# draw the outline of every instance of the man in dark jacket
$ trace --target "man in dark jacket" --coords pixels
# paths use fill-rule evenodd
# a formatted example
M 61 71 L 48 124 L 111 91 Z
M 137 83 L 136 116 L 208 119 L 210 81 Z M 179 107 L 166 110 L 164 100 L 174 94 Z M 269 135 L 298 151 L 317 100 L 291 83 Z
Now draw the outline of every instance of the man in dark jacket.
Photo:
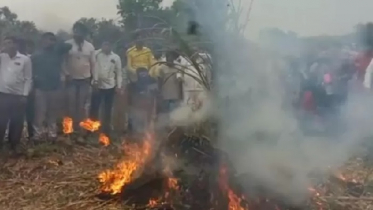
M 59 96 L 60 96 L 59 92 L 62 86 L 62 64 L 65 56 L 71 48 L 71 44 L 61 43 L 57 43 L 56 36 L 52 33 L 49 32 L 42 35 L 42 49 L 32 55 L 33 74 L 35 93 L 35 120 L 34 122 L 35 140 L 40 140 L 44 135 L 45 130 L 43 126 L 46 121 L 48 138 L 55 139 L 57 136 L 57 128 L 56 123 L 58 110 Z

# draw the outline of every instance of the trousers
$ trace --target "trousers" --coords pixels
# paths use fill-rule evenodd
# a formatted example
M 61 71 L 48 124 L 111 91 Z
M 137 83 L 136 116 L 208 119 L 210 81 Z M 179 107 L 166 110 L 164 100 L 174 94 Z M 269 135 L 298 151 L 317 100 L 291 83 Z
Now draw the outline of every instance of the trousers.
M 101 122 L 102 126 L 102 130 L 105 134 L 109 134 L 111 125 L 111 117 L 114 99 L 115 92 L 115 88 L 110 88 L 112 89 L 98 89 L 93 91 L 91 99 L 90 114 L 90 118 L 95 121 L 99 120 L 100 119 L 99 115 L 102 101 L 104 105 L 102 121 Z
M 4 93 L 0 93 L 0 114 L 1 112 L 0 119 L 0 147 L 2 147 L 5 134 L 7 128 L 9 123 L 9 132 L 8 136 L 11 149 L 15 150 L 18 144 L 19 144 L 24 126 L 24 120 L 26 108 L 26 101 L 24 101 L 24 96 L 9 94 Z
M 51 90 L 47 91 L 36 89 L 35 92 L 35 113 L 34 126 L 35 138 L 41 138 L 43 134 L 47 132 L 49 137 L 53 138 L 57 137 L 57 124 L 56 126 L 57 119 L 59 100 L 59 90 Z M 47 130 L 43 127 L 45 123 Z
M 73 125 L 74 131 L 76 131 L 80 130 L 79 125 L 80 122 L 83 121 L 87 114 L 85 105 L 89 99 L 90 94 L 91 90 L 90 78 L 86 78 L 88 79 L 74 79 L 66 83 L 66 105 L 67 117 L 71 117 L 73 120 Z

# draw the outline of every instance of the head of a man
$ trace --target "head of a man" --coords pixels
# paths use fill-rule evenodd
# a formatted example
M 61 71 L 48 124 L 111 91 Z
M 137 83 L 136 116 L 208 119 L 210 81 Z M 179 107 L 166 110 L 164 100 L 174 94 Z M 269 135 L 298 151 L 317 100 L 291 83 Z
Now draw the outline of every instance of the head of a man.
M 178 54 L 174 51 L 170 51 L 166 53 L 166 61 L 168 66 L 174 66 L 174 61 L 178 58 Z
M 108 41 L 104 41 L 101 46 L 101 49 L 103 53 L 107 54 L 111 53 L 112 49 L 111 43 Z
M 135 43 L 136 49 L 138 50 L 142 50 L 144 46 L 144 42 L 139 38 L 138 38 Z
M 86 37 L 88 34 L 88 29 L 84 24 L 80 22 L 76 22 L 73 26 L 73 36 L 75 40 L 75 41 L 79 42 L 83 42 Z
M 9 54 L 15 54 L 17 52 L 18 48 L 18 39 L 14 36 L 8 36 L 4 38 L 3 43 L 3 49 L 2 51 Z
M 51 32 L 47 32 L 42 35 L 42 47 L 45 49 L 49 49 L 53 48 L 53 47 L 55 44 L 57 40 L 56 36 L 52 33 Z

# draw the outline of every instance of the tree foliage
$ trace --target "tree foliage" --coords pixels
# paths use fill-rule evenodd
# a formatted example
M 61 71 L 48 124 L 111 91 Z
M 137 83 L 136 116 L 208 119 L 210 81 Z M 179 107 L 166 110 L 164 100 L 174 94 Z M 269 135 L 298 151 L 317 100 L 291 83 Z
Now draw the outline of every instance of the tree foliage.
M 122 18 L 121 22 L 125 28 L 125 29 L 130 31 L 134 30 L 138 28 L 145 28 L 152 27 L 156 23 L 160 21 L 156 19 L 162 11 L 161 4 L 163 0 L 119 0 L 118 9 L 118 13 Z
M 27 39 L 36 40 L 39 34 L 39 31 L 34 23 L 35 22 L 28 21 L 24 21 L 18 20 L 18 18 L 17 14 L 13 13 L 8 7 L 4 7 L 0 8 L 0 38 L 9 35 L 16 35 L 21 37 L 22 38 Z

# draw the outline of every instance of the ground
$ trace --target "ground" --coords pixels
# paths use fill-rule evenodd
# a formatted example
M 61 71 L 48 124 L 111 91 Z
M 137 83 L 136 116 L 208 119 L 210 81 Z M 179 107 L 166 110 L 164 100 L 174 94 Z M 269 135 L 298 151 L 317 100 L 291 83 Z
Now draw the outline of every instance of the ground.
M 98 172 L 112 167 L 119 156 L 119 150 L 114 145 L 106 148 L 94 142 L 82 145 L 73 144 L 65 140 L 53 145 L 41 145 L 28 149 L 25 157 L 15 159 L 2 157 L 0 168 L 0 210 L 68 210 L 123 209 L 119 205 L 113 204 L 107 205 L 94 196 L 98 194 L 99 184 L 97 178 Z
M 111 168 L 123 154 L 120 144 L 113 144 L 108 147 L 101 146 L 94 137 L 86 142 L 71 142 L 67 137 L 55 144 L 44 144 L 37 146 L 29 147 L 24 157 L 18 158 L 2 157 L 0 168 L 0 210 L 106 210 L 129 209 L 123 203 L 110 201 L 105 201 L 99 200 L 96 196 L 99 192 L 99 184 L 97 176 L 101 171 Z M 313 187 L 321 194 L 315 197 L 315 203 L 320 203 L 320 206 L 316 205 L 315 209 L 330 210 L 373 210 L 373 198 L 370 193 L 371 189 L 373 185 L 372 178 L 373 167 L 368 167 L 366 163 L 360 158 L 355 158 L 345 164 L 339 173 L 348 181 L 345 183 L 330 179 L 326 184 Z M 347 182 L 355 179 L 358 184 L 350 186 Z M 357 196 L 353 194 L 360 194 Z

